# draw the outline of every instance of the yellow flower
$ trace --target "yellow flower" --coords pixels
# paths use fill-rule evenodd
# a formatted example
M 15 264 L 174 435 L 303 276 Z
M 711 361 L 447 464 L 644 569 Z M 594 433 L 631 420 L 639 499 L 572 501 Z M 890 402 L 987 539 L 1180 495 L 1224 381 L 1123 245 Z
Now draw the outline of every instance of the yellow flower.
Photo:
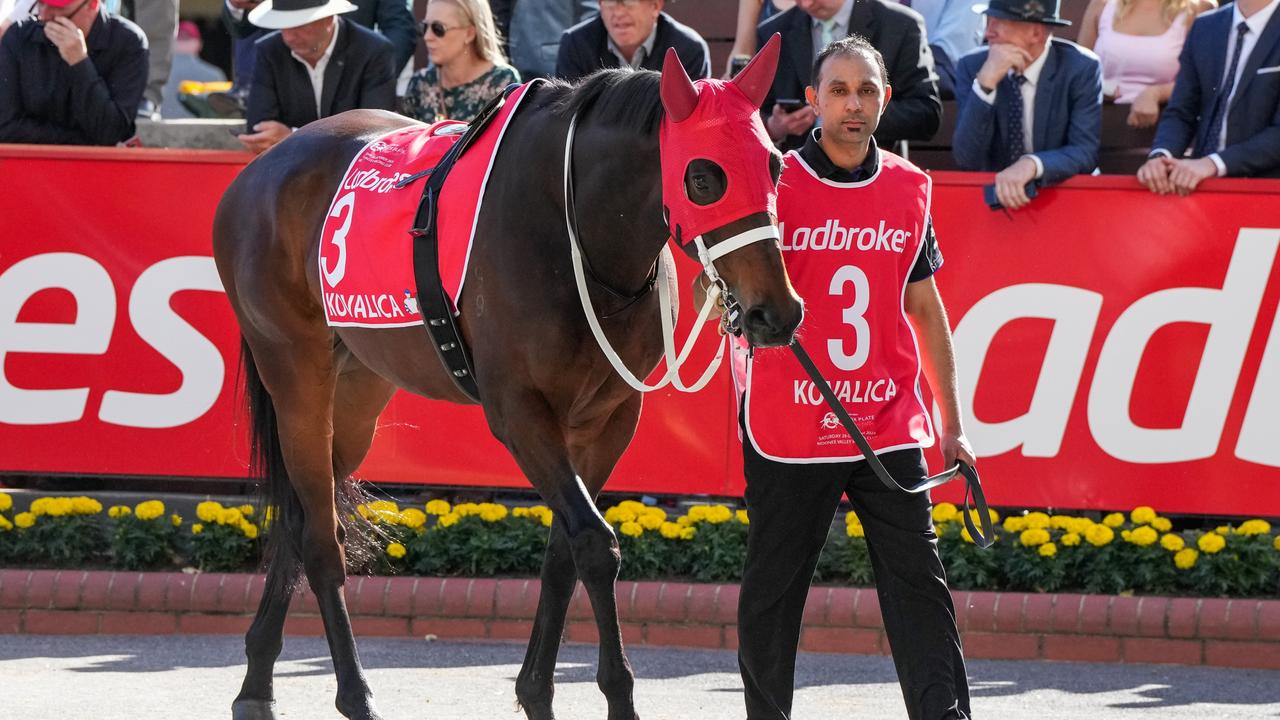
M 1141 525 L 1150 524 L 1157 516 L 1153 508 L 1146 506 L 1139 506 L 1130 513 L 1130 518 L 1134 524 Z
M 1069 531 L 1082 535 L 1087 532 L 1089 528 L 1095 524 L 1089 517 L 1078 517 L 1077 518 L 1073 518 L 1068 528 Z
M 635 521 L 622 522 L 620 529 L 621 533 L 630 537 L 640 537 L 644 531 L 641 525 Z
M 708 523 L 715 524 L 721 524 L 734 518 L 734 514 L 731 509 L 724 505 L 715 505 L 710 507 L 705 518 Z
M 518 506 L 513 508 L 511 512 L 512 516 L 516 518 L 522 518 L 530 516 L 529 508 L 522 506 Z
M 1174 562 L 1176 567 L 1184 570 L 1192 568 L 1196 563 L 1199 554 L 1196 550 L 1189 548 L 1184 548 L 1176 553 L 1174 557 Z
M 241 531 L 248 539 L 252 540 L 257 538 L 259 534 L 259 527 L 250 522 L 242 520 L 238 526 Z
M 1222 525 L 1215 528 L 1214 532 L 1215 532 L 1221 535 L 1227 535 L 1231 530 L 1231 526 L 1227 525 Z
M 243 504 L 237 508 L 244 517 L 252 517 L 255 513 L 255 509 L 253 505 L 247 504 Z
M 959 514 L 957 507 L 953 504 L 948 502 L 943 502 L 938 504 L 933 508 L 932 515 L 935 523 L 945 523 L 956 519 Z
M 1027 529 L 1025 518 L 1016 516 L 1010 516 L 1005 519 L 1003 523 L 1003 528 L 1006 532 L 1011 533 L 1020 532 Z
M 197 535 L 202 533 L 204 529 L 204 525 L 200 523 L 196 523 L 191 526 L 191 531 L 193 535 Z
M 1207 533 L 1198 538 L 1197 545 L 1200 551 L 1210 554 L 1214 554 L 1222 550 L 1226 546 L 1226 541 L 1224 537 L 1216 533 Z
M 648 517 L 652 517 L 656 518 L 660 521 L 665 521 L 667 518 L 667 513 L 662 509 L 658 507 L 653 507 L 645 506 L 638 514 L 638 518 Z
M 671 522 L 663 522 L 660 527 L 659 531 L 662 537 L 670 540 L 679 539 L 684 528 L 679 524 Z
M 553 524 L 554 514 L 548 507 L 541 505 L 530 508 L 530 514 L 540 520 L 543 526 L 549 527 Z
M 638 501 L 632 500 L 626 500 L 619 503 L 618 507 L 628 510 L 637 516 L 637 517 L 646 511 L 649 507 Z
M 1160 543 L 1163 548 L 1171 552 L 1177 552 L 1181 550 L 1185 547 L 1185 541 L 1180 535 L 1172 534 L 1165 534 L 1160 538 Z
M 1113 541 L 1115 534 L 1111 526 L 1104 524 L 1094 524 L 1085 532 L 1085 539 L 1092 545 L 1099 547 L 1105 546 Z
M 862 524 L 859 517 L 857 516 L 855 512 L 851 511 L 846 514 L 845 521 L 847 526 L 861 526 Z
M 967 527 L 968 526 L 963 526 L 960 534 L 962 539 L 965 543 L 972 544 L 976 544 L 972 536 Z
M 198 519 L 203 523 L 212 523 L 217 521 L 223 509 L 222 505 L 215 501 L 206 501 L 198 504 L 196 508 L 196 514 Z
M 688 515 L 685 515 L 677 518 L 676 523 L 684 527 L 689 527 L 696 521 Z
M 1081 534 L 1074 532 L 1068 532 L 1061 537 L 1060 542 L 1063 546 L 1070 547 L 1078 546 L 1081 541 Z
M 173 527 L 180 527 L 183 521 L 183 517 L 175 513 L 170 516 L 170 521 Z
M 377 500 L 367 504 L 368 509 L 375 512 L 387 512 L 398 513 L 400 508 L 395 502 L 387 500 Z
M 1172 527 L 1171 521 L 1167 518 L 1161 517 L 1156 517 L 1150 524 L 1157 530 L 1163 533 L 1166 533 L 1170 531 Z
M 1050 542 L 1051 537 L 1047 530 L 1040 528 L 1029 528 L 1020 534 L 1019 540 L 1022 545 L 1028 547 L 1035 547 Z
M 697 528 L 693 526 L 682 528 L 680 536 L 681 540 L 691 540 L 696 536 Z
M 134 512 L 136 516 L 139 520 L 150 521 L 161 517 L 165 515 L 165 508 L 163 502 L 159 500 L 152 500 L 140 503 L 135 507 Z
M 118 505 L 108 509 L 108 518 L 116 519 L 131 514 L 131 510 L 128 506 Z
M 221 525 L 230 525 L 234 526 L 239 525 L 243 518 L 238 509 L 232 508 L 226 508 L 220 512 L 216 521 Z
M 30 528 L 35 524 L 37 516 L 30 512 L 24 512 L 15 516 L 13 521 L 17 528 L 22 529 Z
M 1158 540 L 1159 536 L 1155 529 L 1146 525 L 1144 525 L 1133 530 L 1130 534 L 1129 541 L 1133 544 L 1144 547 L 1153 544 Z
M 846 531 L 848 537 L 860 538 L 865 537 L 865 528 L 860 524 L 847 524 Z
M 1048 529 L 1051 525 L 1051 519 L 1046 513 L 1040 512 L 1032 512 L 1027 514 L 1024 518 L 1025 527 L 1031 529 Z
M 1234 532 L 1239 535 L 1250 536 L 1265 534 L 1269 534 L 1271 530 L 1270 524 L 1264 520 L 1258 519 L 1251 519 L 1241 524 Z
M 637 522 L 643 529 L 651 531 L 659 529 L 664 523 L 663 517 L 656 515 L 647 513 L 640 516 Z
M 685 517 L 689 518 L 689 521 L 695 523 L 706 519 L 709 506 L 703 505 L 693 505 L 688 510 Z
M 1125 516 L 1122 513 L 1116 512 L 1105 516 L 1103 520 L 1104 525 L 1110 528 L 1115 528 L 1124 524 L 1125 520 Z
M 13 506 L 12 497 L 6 493 L 0 492 L 0 512 L 8 512 Z
M 479 505 L 474 503 L 463 503 L 453 506 L 452 513 L 460 518 L 479 514 L 480 510 Z
M 386 548 L 386 554 L 393 558 L 398 559 L 404 557 L 407 551 L 404 545 L 397 542 L 392 542 Z
M 1075 518 L 1065 515 L 1053 515 L 1051 518 L 1051 528 L 1059 530 L 1069 530 L 1074 526 Z
M 416 529 L 425 525 L 427 517 L 423 511 L 413 507 L 409 507 L 402 511 L 399 518 L 399 523 L 405 527 L 412 529 Z
M 1280 551 L 1280 535 L 1277 535 L 1273 541 L 1273 547 L 1278 551 Z
M 740 524 L 746 525 L 750 525 L 748 510 L 744 509 L 738 509 L 735 513 L 735 517 Z
M 439 516 L 437 523 L 439 527 L 448 528 L 458 523 L 460 515 L 451 512 L 443 515 Z
M 425 507 L 426 513 L 430 515 L 441 516 L 450 513 L 452 508 L 449 502 L 441 499 L 435 499 L 426 503 Z
M 483 521 L 491 523 L 497 522 L 503 519 L 508 515 L 508 511 L 506 507 L 502 505 L 493 503 L 486 503 L 481 506 L 479 515 Z
M 0 531 L 8 531 L 12 529 L 13 525 L 7 518 L 0 514 Z
M 1050 541 L 1039 546 L 1038 553 L 1042 557 L 1054 557 L 1057 553 L 1057 548 L 1055 544 Z

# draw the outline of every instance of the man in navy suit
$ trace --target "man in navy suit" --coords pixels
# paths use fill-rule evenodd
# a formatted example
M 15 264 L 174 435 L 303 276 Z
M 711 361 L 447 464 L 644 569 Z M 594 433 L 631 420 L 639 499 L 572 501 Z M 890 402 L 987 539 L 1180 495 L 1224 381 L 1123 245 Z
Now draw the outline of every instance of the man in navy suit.
M 1192 26 L 1180 56 L 1180 67 L 1172 96 L 1160 120 L 1149 161 L 1138 171 L 1138 180 L 1155 193 L 1188 195 L 1206 178 L 1222 176 L 1280 177 L 1280 14 L 1277 10 L 1280 0 L 1241 0 L 1198 17 Z M 1189 146 L 1192 150 L 1192 159 L 1183 159 Z
M 1071 24 L 1058 16 L 1059 3 L 1055 0 L 1050 5 L 1039 0 L 993 0 L 988 7 L 974 6 L 988 16 L 985 47 L 963 56 L 957 65 L 956 90 L 959 109 L 953 140 L 953 155 L 959 167 L 969 170 L 998 171 L 995 179 L 996 193 L 1003 207 L 1017 210 L 1030 202 L 1025 188 L 1032 183 L 1051 185 L 1078 174 L 1091 172 L 1097 166 L 1101 131 L 1102 87 L 1100 62 L 1095 54 L 1070 42 L 1053 37 L 1051 27 Z
M 584 21 L 565 31 L 561 39 L 555 75 L 571 82 L 600 69 L 627 66 L 637 69 L 660 70 L 668 48 L 674 48 L 687 73 L 694 79 L 710 77 L 709 49 L 705 41 L 695 30 L 679 23 L 663 12 L 664 0 L 600 0 L 600 15 Z

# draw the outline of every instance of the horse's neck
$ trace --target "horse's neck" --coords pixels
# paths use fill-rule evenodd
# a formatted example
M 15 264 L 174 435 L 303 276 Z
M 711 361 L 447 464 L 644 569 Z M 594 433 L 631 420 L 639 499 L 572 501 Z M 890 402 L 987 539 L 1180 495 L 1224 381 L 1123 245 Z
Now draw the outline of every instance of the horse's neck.
M 661 178 L 657 139 L 622 137 L 616 131 L 586 129 L 575 142 L 574 156 L 575 198 L 580 240 L 584 251 L 599 279 L 616 291 L 634 293 L 644 285 L 666 241 L 667 231 L 663 220 Z

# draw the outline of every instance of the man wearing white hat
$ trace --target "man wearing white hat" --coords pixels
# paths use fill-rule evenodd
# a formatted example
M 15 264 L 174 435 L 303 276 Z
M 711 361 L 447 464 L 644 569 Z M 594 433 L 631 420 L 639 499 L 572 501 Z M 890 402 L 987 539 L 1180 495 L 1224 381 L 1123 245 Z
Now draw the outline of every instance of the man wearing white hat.
M 336 16 L 357 9 L 349 0 L 265 0 L 248 15 L 251 22 L 260 27 L 277 30 L 256 42 L 258 57 L 248 98 L 247 119 L 248 132 L 239 139 L 252 152 L 263 152 L 308 122 L 352 109 L 362 108 L 393 109 L 395 97 L 394 49 L 390 41 L 379 34 Z

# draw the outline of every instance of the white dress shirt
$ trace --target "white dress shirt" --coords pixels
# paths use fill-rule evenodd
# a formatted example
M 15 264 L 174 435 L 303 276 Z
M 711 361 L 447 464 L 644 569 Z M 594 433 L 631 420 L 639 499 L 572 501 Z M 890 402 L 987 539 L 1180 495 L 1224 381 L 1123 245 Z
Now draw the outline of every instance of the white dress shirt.
M 652 53 L 656 41 L 657 23 L 656 21 L 648 36 L 642 44 L 635 52 L 633 58 L 626 58 L 611 36 L 606 35 L 608 48 L 620 62 L 622 67 L 630 67 L 634 69 L 640 69 L 643 63 Z
M 1024 157 L 1030 157 L 1036 166 L 1036 179 L 1042 178 L 1044 171 L 1042 162 L 1034 153 L 1034 133 L 1035 101 L 1039 78 L 1047 61 L 1052 35 L 1046 37 L 1046 43 L 1040 54 L 1022 73 L 1025 81 L 1020 88 L 1023 106 L 1023 123 Z M 976 77 L 973 83 L 973 91 L 977 97 L 990 105 L 994 105 L 999 90 L 998 86 L 989 92 L 983 89 Z M 1009 75 L 1015 74 L 1010 70 Z
M 296 53 L 291 51 L 291 56 L 303 65 L 311 80 L 316 106 L 317 118 L 323 117 L 321 106 L 322 93 L 324 80 L 324 74 L 336 44 L 341 23 L 335 19 L 334 31 L 330 42 L 324 53 L 314 67 Z

